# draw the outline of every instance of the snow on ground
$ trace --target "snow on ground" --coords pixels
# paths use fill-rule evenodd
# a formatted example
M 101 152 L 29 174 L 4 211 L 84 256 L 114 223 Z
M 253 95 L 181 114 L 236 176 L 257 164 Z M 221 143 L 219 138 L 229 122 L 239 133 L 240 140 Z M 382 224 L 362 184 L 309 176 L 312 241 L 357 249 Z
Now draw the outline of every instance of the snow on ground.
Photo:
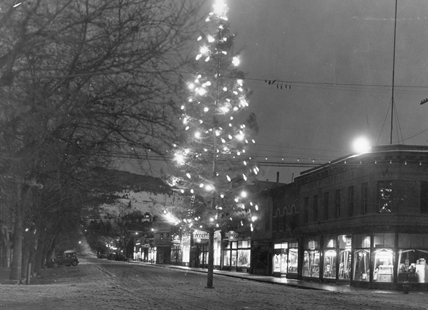
M 86 256 L 79 259 L 82 263 L 75 267 L 63 267 L 44 270 L 40 277 L 32 279 L 32 285 L 0 285 L 0 309 L 21 310 L 47 310 L 56 309 L 69 310 L 121 309 L 125 310 L 138 309 L 152 310 L 157 309 L 220 309 L 325 309 L 336 309 L 359 310 L 374 309 L 379 310 L 428 309 L 428 294 L 412 292 L 408 295 L 401 292 L 382 294 L 366 291 L 360 291 L 353 293 L 338 293 L 314 290 L 299 289 L 283 285 L 263 283 L 222 276 L 215 276 L 213 289 L 206 289 L 206 274 L 188 272 L 156 266 L 111 261 Z

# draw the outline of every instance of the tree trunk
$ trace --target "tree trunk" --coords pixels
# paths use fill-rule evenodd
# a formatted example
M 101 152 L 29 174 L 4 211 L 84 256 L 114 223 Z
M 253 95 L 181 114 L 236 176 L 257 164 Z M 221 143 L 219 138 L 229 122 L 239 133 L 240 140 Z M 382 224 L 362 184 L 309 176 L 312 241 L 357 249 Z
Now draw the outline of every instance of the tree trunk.
M 213 229 L 209 231 L 209 236 L 208 263 L 207 283 L 207 288 L 213 288 L 213 281 L 214 261 L 214 229 Z
M 14 227 L 13 242 L 13 258 L 11 271 L 10 278 L 12 280 L 20 280 L 21 278 L 22 257 L 23 235 L 24 231 L 23 227 L 24 217 L 23 211 L 22 190 L 22 185 L 19 181 L 16 185 L 17 187 L 16 200 L 16 210 Z
M 31 241 L 29 240 L 25 240 L 22 251 L 22 258 L 21 275 L 21 279 L 24 278 L 26 278 L 28 269 L 28 265 L 30 256 L 30 247 L 28 243 Z

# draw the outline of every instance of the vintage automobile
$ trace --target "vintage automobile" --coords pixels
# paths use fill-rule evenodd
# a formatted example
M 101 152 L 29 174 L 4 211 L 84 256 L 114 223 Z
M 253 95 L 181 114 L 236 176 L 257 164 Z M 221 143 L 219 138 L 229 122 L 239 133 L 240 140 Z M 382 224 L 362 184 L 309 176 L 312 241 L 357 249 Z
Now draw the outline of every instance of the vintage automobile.
M 116 254 L 114 253 L 109 253 L 107 257 L 108 260 L 115 260 L 116 256 Z
M 77 253 L 76 252 L 71 250 L 67 250 L 62 253 L 58 254 L 57 255 L 57 256 L 46 263 L 46 266 L 49 268 L 53 267 L 56 268 L 62 265 L 64 265 L 68 267 L 72 265 L 73 266 L 77 266 L 79 262 L 77 257 Z
M 119 261 L 125 261 L 125 262 L 129 261 L 129 259 L 123 255 L 121 254 L 116 254 L 115 258 L 114 259 L 114 260 Z

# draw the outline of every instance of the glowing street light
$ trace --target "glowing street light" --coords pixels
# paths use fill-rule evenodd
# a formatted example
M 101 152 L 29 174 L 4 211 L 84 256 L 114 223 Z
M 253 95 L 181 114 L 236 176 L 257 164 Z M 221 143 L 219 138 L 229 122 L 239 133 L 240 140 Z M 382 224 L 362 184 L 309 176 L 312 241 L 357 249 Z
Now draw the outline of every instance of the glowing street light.
M 364 137 L 359 137 L 354 141 L 353 146 L 354 151 L 359 154 L 364 153 L 370 152 L 371 151 L 371 147 L 370 143 L 368 139 Z

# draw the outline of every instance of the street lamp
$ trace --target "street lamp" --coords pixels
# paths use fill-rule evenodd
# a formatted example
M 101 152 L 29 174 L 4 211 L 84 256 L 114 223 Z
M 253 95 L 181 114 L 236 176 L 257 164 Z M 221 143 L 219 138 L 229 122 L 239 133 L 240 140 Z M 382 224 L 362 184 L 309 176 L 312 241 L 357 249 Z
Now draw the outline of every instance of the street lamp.
M 371 151 L 371 148 L 370 143 L 368 139 L 364 137 L 358 137 L 353 143 L 353 148 L 355 152 L 359 154 L 366 153 Z

